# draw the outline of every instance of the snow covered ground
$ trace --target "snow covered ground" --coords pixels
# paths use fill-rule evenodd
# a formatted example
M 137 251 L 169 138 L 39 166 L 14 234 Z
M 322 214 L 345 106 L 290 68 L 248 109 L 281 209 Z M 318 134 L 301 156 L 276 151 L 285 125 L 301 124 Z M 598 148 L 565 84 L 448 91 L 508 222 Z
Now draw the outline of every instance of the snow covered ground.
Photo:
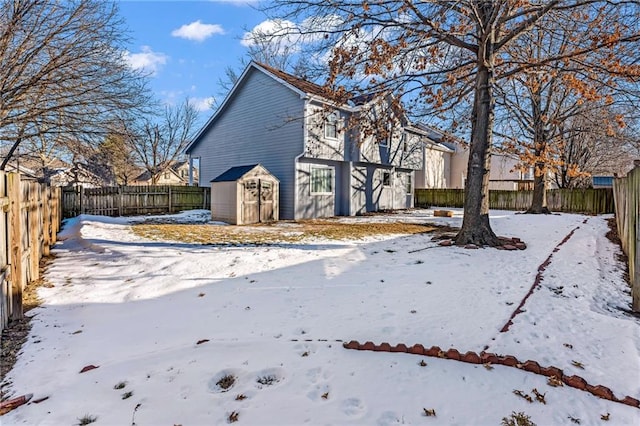
M 33 330 L 9 379 L 13 396 L 29 393 L 46 401 L 25 405 L 0 418 L 2 425 L 71 425 L 95 416 L 97 425 L 213 425 L 236 421 L 240 425 L 402 425 L 498 425 L 513 412 L 524 412 L 538 425 L 640 424 L 640 409 L 605 400 L 571 387 L 550 387 L 545 376 L 499 365 L 487 370 L 484 366 L 410 354 L 345 350 L 337 340 L 403 343 L 480 352 L 488 345 L 488 351 L 555 366 L 611 389 L 617 397 L 631 396 L 640 400 L 640 320 L 625 313 L 631 298 L 615 256 L 620 250 L 605 238 L 608 216 L 590 217 L 570 214 L 535 216 L 492 210 L 491 223 L 497 235 L 522 238 L 529 246 L 525 251 L 469 250 L 457 247 L 436 247 L 429 234 L 370 237 L 361 241 L 314 240 L 307 243 L 252 247 L 221 247 L 139 239 L 133 234 L 129 224 L 145 218 L 117 219 L 86 215 L 67 222 L 46 277 L 54 287 L 39 290 L 44 304 L 33 311 Z M 402 214 L 340 219 L 344 221 L 403 221 L 461 224 L 460 210 L 451 218 L 433 218 L 433 210 L 414 210 Z M 499 332 L 534 282 L 539 266 L 573 229 L 574 235 L 555 252 L 539 289 L 534 292 L 506 334 Z M 174 216 L 182 222 L 207 222 L 207 210 Z M 533 389 L 545 394 L 546 405 L 535 400 Z M 532 404 L 514 393 L 515 389 L 534 398 Z M 80 374 L 81 368 L 91 364 L 100 367 Z M 425 409 L 435 411 L 436 416 L 425 416 Z

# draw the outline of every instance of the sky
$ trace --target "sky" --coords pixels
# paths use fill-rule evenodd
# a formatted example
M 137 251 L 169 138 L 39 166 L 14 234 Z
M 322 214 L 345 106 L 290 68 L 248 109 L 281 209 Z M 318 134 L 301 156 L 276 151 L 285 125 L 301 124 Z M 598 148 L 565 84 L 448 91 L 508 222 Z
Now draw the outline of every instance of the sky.
M 527 250 L 505 251 L 439 246 L 430 234 L 372 236 L 334 240 L 317 237 L 265 245 L 229 245 L 193 243 L 219 228 L 232 228 L 211 220 L 209 210 L 197 210 L 172 216 L 115 218 L 83 215 L 66 221 L 45 274 L 47 286 L 39 289 L 42 305 L 27 313 L 33 326 L 7 381 L 4 398 L 33 394 L 33 401 L 1 417 L 2 425 L 78 425 L 95 418 L 95 426 L 150 425 L 345 425 L 496 426 L 512 413 L 524 412 L 536 425 L 601 426 L 640 425 L 640 409 L 597 397 L 584 390 L 550 381 L 543 375 L 498 364 L 482 365 L 425 355 L 348 350 L 341 343 L 350 341 L 431 346 L 449 349 L 507 355 L 562 369 L 565 379 L 575 374 L 591 384 L 608 387 L 616 398 L 640 398 L 640 319 L 627 313 L 632 298 L 619 261 L 620 248 L 606 238 L 608 216 L 528 215 L 491 210 L 491 226 L 498 235 L 521 237 Z M 388 214 L 335 219 L 343 223 L 438 223 L 459 227 L 463 212 L 456 208 L 452 218 L 436 218 L 429 208 Z M 157 227 L 149 228 L 148 239 L 132 230 L 132 222 L 184 223 L 178 242 L 167 239 Z M 240 227 L 243 233 L 278 232 L 282 236 L 298 234 L 297 224 L 281 222 L 269 227 Z M 523 300 L 522 309 L 506 332 L 500 331 Z
M 187 98 L 207 118 L 213 111 L 210 107 L 216 98 L 219 104 L 223 98 L 219 80 L 224 77 L 224 71 L 229 66 L 241 72 L 241 60 L 246 53 L 246 42 L 241 41 L 246 33 L 266 20 L 265 15 L 257 9 L 258 2 L 249 0 L 177 1 L 145 0 L 119 0 L 120 15 L 125 19 L 131 41 L 126 57 L 132 67 L 143 70 L 151 75 L 150 87 L 158 99 L 169 105 L 178 104 Z

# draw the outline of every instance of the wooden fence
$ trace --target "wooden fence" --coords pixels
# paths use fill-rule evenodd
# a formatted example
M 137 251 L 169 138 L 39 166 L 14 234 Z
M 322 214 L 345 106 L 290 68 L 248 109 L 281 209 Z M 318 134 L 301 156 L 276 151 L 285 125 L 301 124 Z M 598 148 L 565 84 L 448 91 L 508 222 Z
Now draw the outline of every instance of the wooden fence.
M 20 320 L 23 316 L 22 295 L 25 288 L 29 283 L 39 278 L 40 259 L 49 254 L 49 249 L 55 242 L 61 224 L 60 189 L 29 181 L 20 181 L 20 174 L 0 172 L 0 253 L 0 331 L 6 327 L 10 320 Z
M 547 191 L 547 204 L 550 210 L 555 211 L 592 214 L 614 213 L 614 202 L 612 188 L 600 188 L 598 189 L 559 189 Z M 415 189 L 415 207 L 422 207 L 437 206 L 444 207 L 464 207 L 464 189 Z M 490 198 L 489 203 L 491 209 L 512 210 L 525 210 L 531 206 L 533 191 L 515 191 L 493 190 L 489 194 Z
M 210 209 L 210 188 L 186 186 L 119 186 L 117 187 L 91 188 L 76 188 L 64 189 L 62 195 L 63 214 L 65 218 L 74 217 L 80 214 L 87 214 L 113 216 L 172 213 L 183 210 Z
M 632 309 L 637 312 L 640 312 L 640 165 L 636 165 L 635 169 L 628 173 L 626 177 L 614 179 L 614 189 L 617 225 L 618 232 L 621 242 L 623 252 L 628 256 L 629 274 L 632 290 Z

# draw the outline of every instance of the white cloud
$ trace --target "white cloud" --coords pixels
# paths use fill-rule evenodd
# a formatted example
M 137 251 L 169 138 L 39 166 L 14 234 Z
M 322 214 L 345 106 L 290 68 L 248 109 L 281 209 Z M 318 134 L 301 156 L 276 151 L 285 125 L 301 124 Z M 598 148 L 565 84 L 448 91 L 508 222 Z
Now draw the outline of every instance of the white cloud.
M 267 20 L 262 22 L 257 25 L 249 32 L 245 32 L 241 40 L 241 44 L 246 47 L 250 47 L 256 45 L 258 41 L 266 40 L 275 41 L 274 39 L 290 44 L 294 44 L 298 40 L 298 36 L 294 34 L 297 30 L 297 25 L 290 21 L 277 19 L 275 20 Z
M 206 97 L 204 98 L 189 98 L 188 100 L 189 104 L 193 106 L 198 112 L 208 111 L 212 109 L 214 105 L 215 101 L 215 97 Z
M 156 75 L 160 68 L 168 61 L 169 57 L 163 53 L 153 51 L 150 46 L 141 46 L 141 53 L 132 53 L 128 51 L 124 51 L 124 59 L 133 70 L 143 70 L 150 73 L 152 75 Z
M 342 20 L 339 16 L 333 15 L 315 16 L 307 18 L 299 24 L 288 20 L 277 19 L 273 20 L 266 20 L 258 24 L 250 31 L 245 33 L 241 40 L 241 44 L 246 47 L 251 47 L 257 45 L 268 45 L 277 46 L 276 51 L 285 50 L 290 53 L 300 50 L 301 45 L 315 42 L 324 38 L 325 32 L 329 32 L 336 28 L 341 24 Z
M 224 34 L 225 32 L 221 26 L 216 24 L 203 24 L 199 19 L 189 24 L 184 25 L 179 28 L 172 31 L 171 34 L 172 36 L 201 42 L 215 34 Z

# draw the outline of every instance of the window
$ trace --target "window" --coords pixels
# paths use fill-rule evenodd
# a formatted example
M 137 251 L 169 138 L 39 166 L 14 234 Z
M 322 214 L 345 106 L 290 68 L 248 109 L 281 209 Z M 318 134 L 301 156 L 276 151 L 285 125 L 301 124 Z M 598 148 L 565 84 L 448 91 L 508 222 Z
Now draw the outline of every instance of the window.
M 315 195 L 328 194 L 333 194 L 333 168 L 323 167 L 311 167 L 311 194 Z
M 383 171 L 382 174 L 382 180 L 383 186 L 390 186 L 391 184 L 391 173 L 387 171 Z
M 412 194 L 412 175 L 410 174 L 406 174 L 406 194 Z
M 165 172 L 164 175 L 164 179 L 170 179 L 170 174 L 169 172 Z
M 325 137 L 332 139 L 337 139 L 337 133 L 338 115 L 335 111 L 327 116 L 324 125 L 324 129 Z

